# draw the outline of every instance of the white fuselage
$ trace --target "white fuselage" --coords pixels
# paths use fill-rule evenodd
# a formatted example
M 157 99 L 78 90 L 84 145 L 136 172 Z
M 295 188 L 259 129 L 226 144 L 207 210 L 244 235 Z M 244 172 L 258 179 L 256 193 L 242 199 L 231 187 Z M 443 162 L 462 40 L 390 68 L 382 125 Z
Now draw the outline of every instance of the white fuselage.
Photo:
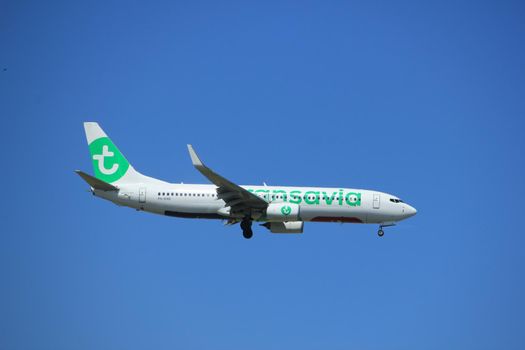
M 395 196 L 382 192 L 358 189 L 338 188 L 303 187 L 267 186 L 240 186 L 271 203 L 292 203 L 299 207 L 299 221 L 391 224 L 414 215 L 416 211 L 413 207 L 401 201 Z M 158 180 L 153 183 L 135 184 L 118 184 L 119 192 L 94 190 L 94 194 L 120 205 L 158 214 L 179 217 L 196 218 L 227 219 L 231 218 L 225 208 L 225 202 L 217 197 L 217 189 L 216 185 L 196 184 L 172 184 Z M 255 219 L 261 221 L 286 221 L 284 220 L 269 220 L 264 217 Z
M 75 171 L 90 187 L 94 195 L 111 201 L 118 205 L 130 207 L 139 210 L 168 216 L 190 218 L 224 219 L 229 224 L 239 223 L 245 238 L 249 239 L 253 236 L 252 221 L 258 221 L 273 233 L 303 233 L 304 221 L 323 222 L 370 223 L 379 224 L 378 236 L 383 236 L 383 227 L 392 225 L 416 214 L 416 210 L 396 197 L 387 193 L 367 190 L 343 188 L 265 186 L 240 186 L 217 173 L 202 162 L 192 145 L 187 145 L 192 165 L 212 184 L 173 184 L 141 174 L 128 161 L 99 125 L 95 122 L 84 122 L 84 128 L 93 166 L 94 176 L 90 175 L 80 170 Z

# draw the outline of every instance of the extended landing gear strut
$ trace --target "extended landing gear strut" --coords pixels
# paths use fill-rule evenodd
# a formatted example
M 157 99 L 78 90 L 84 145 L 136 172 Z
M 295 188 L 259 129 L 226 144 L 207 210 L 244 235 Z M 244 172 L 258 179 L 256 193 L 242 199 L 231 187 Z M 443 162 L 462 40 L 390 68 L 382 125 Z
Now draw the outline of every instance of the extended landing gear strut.
M 384 235 L 383 227 L 384 229 L 384 227 L 395 226 L 395 223 L 391 224 L 384 224 L 380 225 L 377 233 L 379 237 L 383 237 Z
M 252 226 L 252 222 L 250 219 L 246 218 L 241 221 L 240 225 L 243 232 L 243 237 L 247 239 L 250 239 L 253 235 Z

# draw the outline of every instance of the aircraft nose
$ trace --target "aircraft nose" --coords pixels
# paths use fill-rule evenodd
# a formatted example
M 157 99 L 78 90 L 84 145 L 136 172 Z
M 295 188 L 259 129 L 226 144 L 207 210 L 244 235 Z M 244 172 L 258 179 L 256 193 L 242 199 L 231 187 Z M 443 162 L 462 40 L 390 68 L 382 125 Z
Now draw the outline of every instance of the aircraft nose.
M 417 211 L 415 208 L 407 204 L 405 210 L 405 214 L 409 217 L 416 215 Z

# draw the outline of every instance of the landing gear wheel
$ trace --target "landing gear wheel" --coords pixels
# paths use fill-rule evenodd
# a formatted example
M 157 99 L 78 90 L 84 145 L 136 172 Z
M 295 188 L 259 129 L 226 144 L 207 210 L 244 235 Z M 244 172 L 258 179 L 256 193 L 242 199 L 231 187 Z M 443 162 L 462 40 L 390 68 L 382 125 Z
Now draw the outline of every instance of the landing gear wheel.
M 253 232 L 251 228 L 250 228 L 246 230 L 243 230 L 243 236 L 245 239 L 249 239 L 252 238 L 253 234 Z
M 379 237 L 383 237 L 384 233 L 385 232 L 381 229 L 378 230 L 378 235 Z
M 243 232 L 243 237 L 247 239 L 249 239 L 253 236 L 253 232 L 251 227 L 252 225 L 252 221 L 248 219 L 244 219 L 241 223 L 240 225 Z

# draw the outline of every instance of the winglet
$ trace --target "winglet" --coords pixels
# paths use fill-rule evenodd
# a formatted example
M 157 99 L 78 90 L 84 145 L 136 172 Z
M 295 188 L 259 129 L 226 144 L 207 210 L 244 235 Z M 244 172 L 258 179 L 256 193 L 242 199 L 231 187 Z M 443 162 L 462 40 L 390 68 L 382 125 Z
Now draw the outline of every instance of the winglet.
M 191 144 L 188 144 L 187 146 L 189 151 L 192 162 L 195 167 L 204 167 L 204 165 L 194 150 Z
M 269 203 L 253 193 L 250 192 L 242 187 L 237 185 L 218 174 L 203 164 L 194 150 L 191 144 L 188 144 L 187 146 L 194 167 L 202 174 L 218 187 L 217 189 L 218 197 L 219 199 L 221 194 L 230 193 L 237 193 L 238 195 L 236 199 L 242 199 L 243 204 L 251 206 L 249 208 L 266 209 Z

